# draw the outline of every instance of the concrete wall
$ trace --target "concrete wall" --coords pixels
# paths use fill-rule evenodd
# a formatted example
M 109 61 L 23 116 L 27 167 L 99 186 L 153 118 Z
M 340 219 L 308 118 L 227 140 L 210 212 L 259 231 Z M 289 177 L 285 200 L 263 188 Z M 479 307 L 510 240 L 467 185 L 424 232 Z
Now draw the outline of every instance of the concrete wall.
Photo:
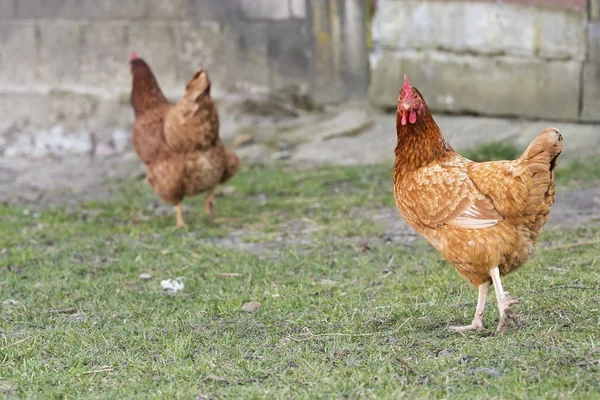
M 0 138 L 8 125 L 50 127 L 59 124 L 98 131 L 105 125 L 122 126 L 132 121 L 131 113 L 118 111 L 119 104 L 127 105 L 130 88 L 129 51 L 133 50 L 148 61 L 167 95 L 179 96 L 192 72 L 199 67 L 208 68 L 215 91 L 265 91 L 296 83 L 314 93 L 316 99 L 322 101 L 342 101 L 366 90 L 368 66 L 364 30 L 364 0 L 0 0 L 0 109 L 9 117 L 0 122 Z
M 504 2 L 470 1 L 380 0 L 373 27 L 375 50 L 371 57 L 372 73 L 370 97 L 376 104 L 386 107 L 395 107 L 402 76 L 405 72 L 426 97 L 431 109 L 442 111 L 459 112 L 467 111 L 491 115 L 506 115 L 571 120 L 600 120 L 600 33 L 598 0 L 547 0 L 513 0 Z

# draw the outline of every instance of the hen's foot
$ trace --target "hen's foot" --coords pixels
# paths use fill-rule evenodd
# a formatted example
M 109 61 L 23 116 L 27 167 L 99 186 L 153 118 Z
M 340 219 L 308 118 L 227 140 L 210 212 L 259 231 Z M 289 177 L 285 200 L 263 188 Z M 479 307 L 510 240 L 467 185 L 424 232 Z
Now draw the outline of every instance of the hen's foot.
M 496 332 L 499 333 L 508 332 L 509 327 L 511 320 L 517 328 L 522 326 L 524 324 L 520 319 L 518 314 L 512 310 L 511 306 L 520 302 L 520 299 L 515 299 L 508 297 L 508 292 L 504 292 L 502 297 L 504 298 L 499 302 L 499 306 L 500 316 L 499 323 Z
M 485 282 L 478 286 L 478 298 L 476 312 L 471 324 L 464 326 L 450 326 L 449 330 L 456 332 L 481 331 L 483 330 L 483 323 L 482 323 L 484 312 L 486 300 L 488 292 L 490 286 L 490 282 Z
M 462 326 L 451 326 L 448 328 L 450 331 L 457 332 L 462 332 L 479 331 L 483 331 L 483 325 L 481 321 L 478 321 L 474 320 L 470 325 Z
M 206 196 L 205 203 L 205 210 L 210 217 L 215 217 L 216 215 L 214 204 L 214 196 L 212 192 Z

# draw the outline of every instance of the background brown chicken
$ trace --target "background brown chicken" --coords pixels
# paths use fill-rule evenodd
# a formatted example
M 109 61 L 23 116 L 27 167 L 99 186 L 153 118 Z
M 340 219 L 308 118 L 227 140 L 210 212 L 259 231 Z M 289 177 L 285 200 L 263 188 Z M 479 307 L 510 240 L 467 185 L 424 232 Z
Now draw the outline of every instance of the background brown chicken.
M 479 292 L 475 317 L 470 325 L 450 328 L 456 331 L 483 330 L 482 318 L 489 287 L 493 281 L 500 315 L 497 331 L 507 330 L 509 320 L 520 323 L 510 306 L 519 302 L 502 289 L 501 277 L 522 266 L 530 255 L 543 225 L 547 221 L 551 206 L 555 200 L 554 173 L 557 158 L 562 149 L 562 136 L 556 128 L 549 128 L 540 133 L 520 158 L 514 161 L 475 163 L 456 153 L 444 139 L 422 96 L 406 79 L 399 93 L 397 115 L 397 145 L 395 151 L 394 184 L 396 203 L 405 221 L 427 239 L 457 270 L 459 274 L 470 280 Z
M 133 79 L 131 102 L 135 115 L 132 139 L 136 152 L 147 167 L 147 180 L 154 190 L 165 202 L 176 206 L 178 227 L 185 226 L 182 215 L 181 202 L 185 196 L 192 196 L 206 192 L 205 209 L 210 215 L 214 215 L 214 205 L 213 190 L 217 184 L 225 182 L 238 172 L 241 167 L 240 159 L 222 144 L 219 138 L 219 122 L 217 109 L 210 96 L 210 83 L 207 72 L 201 69 L 196 71 L 186 86 L 186 92 L 182 99 L 173 106 L 164 96 L 148 64 L 132 52 L 130 64 Z

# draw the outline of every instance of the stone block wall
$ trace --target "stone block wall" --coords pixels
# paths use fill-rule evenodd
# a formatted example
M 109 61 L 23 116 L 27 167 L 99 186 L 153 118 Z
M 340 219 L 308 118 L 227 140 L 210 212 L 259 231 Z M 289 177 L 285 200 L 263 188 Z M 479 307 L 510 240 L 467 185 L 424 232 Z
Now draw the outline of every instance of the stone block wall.
M 373 102 L 384 107 L 395 107 L 402 76 L 406 74 L 427 98 L 430 108 L 439 111 L 480 113 L 488 115 L 518 116 L 564 120 L 600 120 L 600 53 L 600 29 L 598 23 L 598 0 L 551 0 L 513 0 L 504 2 L 443 0 L 433 1 L 407 0 L 380 0 L 373 26 L 373 34 L 376 47 L 371 57 L 372 77 L 369 93 Z
M 165 94 L 174 97 L 182 95 L 185 83 L 195 69 L 201 67 L 208 69 L 216 93 L 228 91 L 257 92 L 273 90 L 295 82 L 313 93 L 317 101 L 343 101 L 358 93 L 366 93 L 368 66 L 364 31 L 364 0 L 0 0 L 0 107 L 10 120 L 0 122 L 0 137 L 7 124 L 17 121 L 19 126 L 51 127 L 57 124 L 80 125 L 86 129 L 95 129 L 92 120 L 120 126 L 131 122 L 130 112 L 121 117 L 114 107 L 127 104 L 131 83 L 129 68 L 129 52 L 133 50 L 150 63 Z

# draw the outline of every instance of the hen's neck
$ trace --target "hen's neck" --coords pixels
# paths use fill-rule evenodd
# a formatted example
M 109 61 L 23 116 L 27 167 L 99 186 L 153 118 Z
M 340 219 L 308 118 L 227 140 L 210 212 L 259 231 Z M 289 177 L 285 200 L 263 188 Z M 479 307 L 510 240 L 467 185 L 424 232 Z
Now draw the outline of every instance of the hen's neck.
M 443 137 L 441 132 L 428 109 L 425 107 L 413 125 L 409 123 L 405 125 L 401 125 L 401 116 L 397 113 L 396 125 L 397 131 L 397 145 L 395 149 L 395 177 L 402 177 L 407 173 L 418 169 L 431 163 L 437 159 L 444 158 L 454 151 Z
M 145 111 L 156 108 L 169 102 L 162 92 L 153 76 L 145 79 L 134 79 L 131 97 L 131 102 L 136 116 L 142 115 Z

